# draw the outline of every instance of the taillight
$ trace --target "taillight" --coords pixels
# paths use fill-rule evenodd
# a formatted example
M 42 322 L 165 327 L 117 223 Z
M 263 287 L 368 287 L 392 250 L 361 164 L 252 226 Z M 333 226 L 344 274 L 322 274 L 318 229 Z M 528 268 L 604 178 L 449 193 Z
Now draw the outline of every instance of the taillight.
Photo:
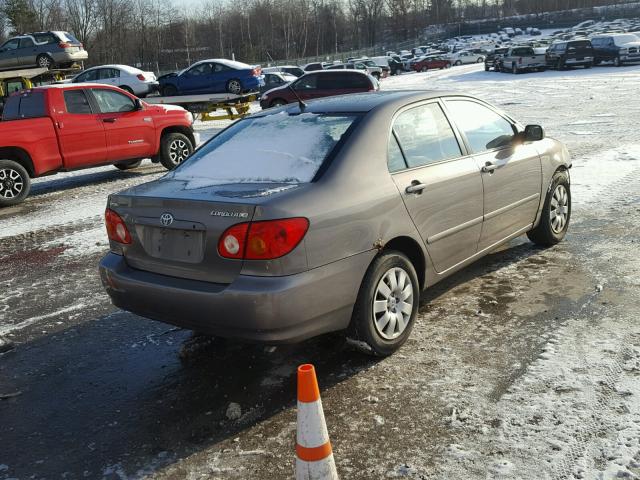
M 66 42 L 62 42 L 58 44 L 59 48 L 66 49 L 71 47 L 71 44 Z
M 109 239 L 122 244 L 131 244 L 132 242 L 131 237 L 124 221 L 115 211 L 107 208 L 105 212 L 105 222 Z
M 146 80 L 145 76 L 142 74 L 138 74 L 137 77 L 139 80 L 144 81 Z
M 261 68 L 259 67 L 257 67 L 252 70 L 252 76 L 260 76 L 262 73 Z
M 291 252 L 303 239 L 309 227 L 309 221 L 305 218 L 299 217 L 294 218 L 243 223 L 234 225 L 225 231 L 220 238 L 218 245 L 218 251 L 221 256 L 227 258 L 255 260 L 269 260 L 281 257 Z
M 221 256 L 226 258 L 243 259 L 247 234 L 250 223 L 242 223 L 233 226 L 226 230 L 220 238 L 218 245 L 218 251 Z

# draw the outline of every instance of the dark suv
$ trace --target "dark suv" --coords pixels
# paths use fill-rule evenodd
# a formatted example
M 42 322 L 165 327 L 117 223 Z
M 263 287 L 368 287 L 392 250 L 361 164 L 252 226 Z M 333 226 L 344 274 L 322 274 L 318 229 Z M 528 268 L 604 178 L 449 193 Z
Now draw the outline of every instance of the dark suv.
M 546 53 L 545 59 L 547 67 L 562 70 L 569 67 L 578 66 L 582 66 L 589 69 L 594 63 L 594 51 L 590 40 L 586 39 L 579 40 L 570 40 L 553 43 L 548 49 Z
M 485 71 L 490 71 L 493 67 L 494 71 L 501 71 L 501 59 L 504 54 L 508 52 L 509 47 L 499 47 L 489 52 L 485 57 L 485 62 L 484 60 L 485 67 Z
M 366 73 L 353 70 L 328 70 L 307 73 L 287 86 L 279 87 L 268 91 L 260 98 L 260 104 L 263 109 L 295 102 L 297 98 L 292 89 L 293 88 L 300 99 L 307 100 L 331 96 L 379 90 L 379 85 L 376 79 Z
M 615 66 L 620 66 L 626 63 L 631 63 L 640 62 L 640 38 L 633 34 L 629 33 L 621 34 L 606 34 L 595 36 L 591 39 L 594 51 L 594 63 L 598 64 L 604 61 L 613 61 Z

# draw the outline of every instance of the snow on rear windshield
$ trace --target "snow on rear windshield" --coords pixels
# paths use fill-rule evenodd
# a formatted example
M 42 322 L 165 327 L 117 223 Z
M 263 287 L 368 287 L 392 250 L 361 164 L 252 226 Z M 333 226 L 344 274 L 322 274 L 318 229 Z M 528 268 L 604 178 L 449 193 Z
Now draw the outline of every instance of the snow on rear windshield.
M 210 184 L 251 183 L 306 183 L 311 181 L 328 155 L 357 117 L 353 115 L 328 115 L 305 113 L 297 115 L 290 115 L 285 112 L 277 114 L 241 120 L 215 137 L 198 151 L 188 160 L 170 174 L 175 180 L 186 180 L 196 188 L 200 179 Z

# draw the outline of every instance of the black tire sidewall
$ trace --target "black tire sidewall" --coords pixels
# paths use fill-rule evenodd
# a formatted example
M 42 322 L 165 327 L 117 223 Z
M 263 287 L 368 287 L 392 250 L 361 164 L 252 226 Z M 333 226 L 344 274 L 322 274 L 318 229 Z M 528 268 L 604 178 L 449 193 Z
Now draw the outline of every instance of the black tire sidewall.
M 557 171 L 554 175 L 546 194 L 545 201 L 539 223 L 534 229 L 527 233 L 530 240 L 539 245 L 544 246 L 552 246 L 562 241 L 565 237 L 569 227 L 572 213 L 572 200 L 569 177 L 568 173 L 564 171 Z M 550 215 L 551 205 L 551 200 L 556 189 L 561 183 L 567 191 L 568 197 L 568 211 L 566 224 L 561 232 L 555 233 L 551 227 Z
M 0 169 L 5 168 L 10 168 L 18 172 L 22 179 L 24 185 L 22 191 L 18 196 L 11 199 L 6 199 L 2 196 L 0 196 L 0 208 L 15 205 L 21 203 L 29 194 L 31 186 L 31 180 L 27 171 L 22 165 L 12 160 L 0 159 Z
M 189 138 L 185 134 L 177 132 L 166 134 L 162 137 L 161 142 L 160 161 L 163 166 L 168 170 L 172 170 L 177 167 L 180 163 L 174 163 L 171 159 L 169 155 L 170 150 L 170 146 L 172 142 L 178 139 L 184 140 L 191 147 L 190 150 L 192 154 L 194 150 L 194 147 Z
M 122 162 L 115 164 L 113 165 L 120 170 L 127 170 L 137 168 L 142 162 L 142 160 L 134 160 L 132 161 Z
M 403 253 L 391 250 L 382 253 L 376 257 L 369 267 L 360 287 L 348 335 L 355 340 L 366 343 L 371 349 L 371 354 L 378 356 L 388 356 L 401 347 L 406 341 L 410 335 L 416 320 L 419 306 L 420 294 L 420 288 L 416 272 L 411 262 Z M 376 288 L 383 275 L 390 269 L 395 267 L 402 268 L 410 278 L 414 293 L 413 309 L 409 322 L 404 332 L 394 340 L 388 340 L 381 337 L 374 326 L 372 318 L 373 302 Z
M 162 95 L 165 96 L 173 96 L 177 94 L 177 90 L 175 86 L 171 85 L 167 85 L 162 88 Z

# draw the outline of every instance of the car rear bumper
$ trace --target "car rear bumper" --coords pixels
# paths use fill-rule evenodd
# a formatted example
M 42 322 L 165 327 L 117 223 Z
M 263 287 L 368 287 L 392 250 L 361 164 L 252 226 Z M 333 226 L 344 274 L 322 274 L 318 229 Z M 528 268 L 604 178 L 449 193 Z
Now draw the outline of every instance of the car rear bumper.
M 323 333 L 344 329 L 348 326 L 362 279 L 376 251 L 359 254 L 315 269 L 294 275 L 278 277 L 238 276 L 232 284 L 217 284 L 171 277 L 133 269 L 128 266 L 124 257 L 110 253 L 103 258 L 99 268 L 102 282 L 113 303 L 118 307 L 148 318 L 213 335 L 271 344 L 297 342 Z
M 60 52 L 54 52 L 52 55 L 55 63 L 63 63 L 78 62 L 83 61 L 88 59 L 88 54 L 86 50 L 81 50 L 76 52 L 68 52 L 64 51 Z

